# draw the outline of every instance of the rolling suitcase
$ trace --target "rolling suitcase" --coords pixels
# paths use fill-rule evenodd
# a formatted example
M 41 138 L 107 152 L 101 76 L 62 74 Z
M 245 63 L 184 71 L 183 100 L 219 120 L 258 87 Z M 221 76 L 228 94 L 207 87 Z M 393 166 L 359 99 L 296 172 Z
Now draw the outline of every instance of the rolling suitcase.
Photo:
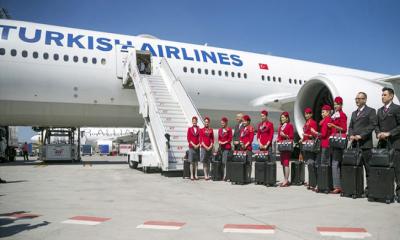
M 369 176 L 367 180 L 368 182 L 368 201 L 375 201 L 388 203 L 388 204 L 394 201 L 394 174 L 395 176 L 394 168 L 388 167 L 370 167 Z
M 211 172 L 212 180 L 215 181 L 221 181 L 223 177 L 222 166 L 222 162 L 220 161 L 212 161 L 211 166 Z
M 308 172 L 308 189 L 315 188 L 317 185 L 317 173 L 315 165 L 315 163 L 309 163 L 307 164 Z
M 320 165 L 317 170 L 317 182 L 318 190 L 319 192 L 328 194 L 332 189 L 333 188 L 332 177 L 332 169 L 330 165 Z
M 294 185 L 303 185 L 305 181 L 305 165 L 303 161 L 293 161 L 291 164 L 291 184 Z
M 261 151 L 254 154 L 255 166 L 255 184 L 265 184 L 265 170 L 266 166 L 265 162 L 269 160 L 269 156 L 267 151 Z
M 190 162 L 188 160 L 184 160 L 183 163 L 184 163 L 183 176 L 184 180 L 186 178 L 190 178 Z
M 247 165 L 245 161 L 243 162 L 230 162 L 230 168 L 231 172 L 230 175 L 230 179 L 232 184 L 243 184 L 248 183 L 247 174 Z
M 341 181 L 342 191 L 341 196 L 344 197 L 350 197 L 354 199 L 357 198 L 362 198 L 364 195 L 364 172 L 363 167 L 359 166 L 342 166 L 341 171 Z
M 276 186 L 276 170 L 277 172 L 276 162 L 272 161 L 267 161 L 265 164 L 265 185 L 268 186 Z

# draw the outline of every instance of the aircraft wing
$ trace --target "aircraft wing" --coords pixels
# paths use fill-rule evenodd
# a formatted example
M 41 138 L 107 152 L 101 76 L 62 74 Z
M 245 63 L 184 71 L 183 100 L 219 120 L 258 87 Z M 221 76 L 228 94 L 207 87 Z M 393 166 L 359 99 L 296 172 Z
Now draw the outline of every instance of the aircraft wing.
M 271 94 L 264 96 L 259 97 L 251 101 L 252 106 L 264 106 L 268 108 L 269 110 L 282 111 L 289 111 L 293 110 L 295 100 L 297 95 L 294 93 L 278 93 L 274 94 Z

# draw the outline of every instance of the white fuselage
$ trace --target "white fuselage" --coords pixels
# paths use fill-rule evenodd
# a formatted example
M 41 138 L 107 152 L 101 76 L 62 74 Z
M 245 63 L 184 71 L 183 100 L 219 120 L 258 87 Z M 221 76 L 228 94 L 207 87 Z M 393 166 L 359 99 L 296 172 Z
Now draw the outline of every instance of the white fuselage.
M 122 88 L 121 80 L 118 76 L 117 65 L 120 53 L 116 51 L 115 44 L 131 45 L 137 49 L 149 51 L 156 57 L 166 57 L 175 74 L 181 81 L 201 113 L 217 118 L 226 115 L 232 117 L 235 112 L 242 111 L 257 116 L 260 109 L 264 108 L 262 98 L 279 93 L 296 94 L 304 81 L 319 74 L 339 74 L 355 76 L 365 79 L 374 79 L 388 76 L 381 74 L 285 58 L 219 48 L 146 38 L 54 26 L 20 21 L 0 20 L 0 125 L 55 126 L 141 127 L 144 122 L 138 111 L 138 103 L 134 90 Z M 261 69 L 260 64 L 264 64 L 269 69 Z

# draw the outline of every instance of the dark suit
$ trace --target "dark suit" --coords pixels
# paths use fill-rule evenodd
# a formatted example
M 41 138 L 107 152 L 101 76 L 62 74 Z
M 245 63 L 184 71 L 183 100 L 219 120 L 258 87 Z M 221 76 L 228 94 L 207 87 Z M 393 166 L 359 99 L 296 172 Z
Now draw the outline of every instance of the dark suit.
M 235 144 L 234 142 L 237 141 L 239 142 L 240 140 L 240 131 L 244 128 L 244 124 L 242 123 L 240 124 L 236 124 L 235 129 L 234 127 L 234 132 L 232 142 L 233 140 L 234 145 L 234 149 L 236 150 L 240 150 L 240 144 Z
M 365 105 L 362 111 L 357 110 L 352 113 L 350 122 L 349 127 L 349 136 L 361 135 L 361 140 L 353 142 L 353 147 L 356 147 L 357 142 L 362 150 L 362 162 L 364 166 L 366 173 L 366 179 L 369 175 L 369 161 L 371 157 L 371 150 L 373 146 L 372 133 L 376 126 L 377 122 L 376 110 Z
M 383 106 L 378 111 L 378 123 L 375 130 L 377 134 L 381 132 L 390 132 L 389 141 L 395 150 L 394 157 L 394 163 L 396 183 L 396 192 L 399 197 L 400 195 L 400 106 L 393 103 L 391 103 L 386 113 Z M 379 147 L 386 147 L 386 141 L 379 141 Z

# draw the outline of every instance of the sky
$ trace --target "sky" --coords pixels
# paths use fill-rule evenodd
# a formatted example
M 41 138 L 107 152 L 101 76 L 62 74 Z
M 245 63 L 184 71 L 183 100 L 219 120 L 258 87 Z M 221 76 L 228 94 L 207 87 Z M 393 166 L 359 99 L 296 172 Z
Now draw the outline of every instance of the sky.
M 79 0 L 58 1 L 38 0 L 33 1 L 13 0 L 0 0 L 0 7 L 6 8 L 13 19 L 69 27 L 131 35 L 150 34 L 161 39 L 213 46 L 305 60 L 389 74 L 400 74 L 400 1 L 394 0 L 254 0 L 241 1 L 237 0 L 165 1 L 152 0 L 148 1 L 123 1 L 113 0 L 85 1 Z

